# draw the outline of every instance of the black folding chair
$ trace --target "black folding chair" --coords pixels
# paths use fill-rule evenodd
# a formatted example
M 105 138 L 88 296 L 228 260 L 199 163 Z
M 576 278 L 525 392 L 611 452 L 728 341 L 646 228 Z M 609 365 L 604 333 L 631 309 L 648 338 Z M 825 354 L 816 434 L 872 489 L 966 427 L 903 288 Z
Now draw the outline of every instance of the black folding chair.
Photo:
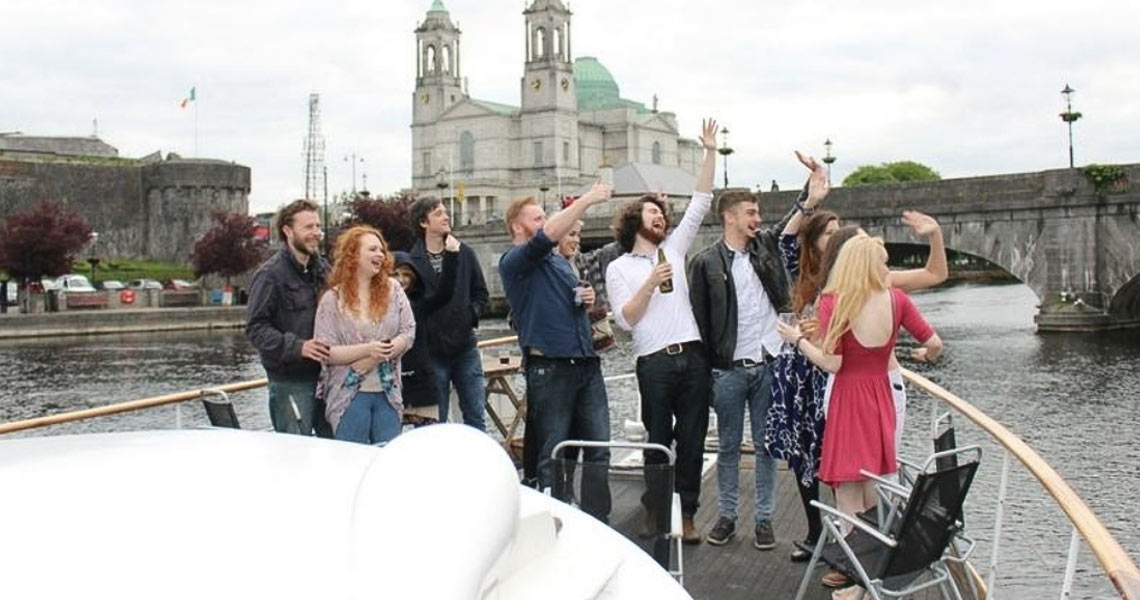
M 204 390 L 202 401 L 208 419 L 212 427 L 237 429 L 241 429 L 234 407 L 227 394 L 220 390 Z
M 825 530 L 816 545 L 795 599 L 802 599 L 811 579 L 815 577 L 814 567 L 821 560 L 859 583 L 863 589 L 857 598 L 868 595 L 876 600 L 886 597 L 899 598 L 936 586 L 947 596 L 961 600 L 961 595 L 945 563 L 947 550 L 961 526 L 962 507 L 978 466 L 978 460 L 947 469 L 919 472 L 909 490 L 892 482 L 876 483 L 880 494 L 897 495 L 908 490 L 902 512 L 879 514 L 879 529 L 860 518 L 848 515 L 816 501 L 812 503 L 829 517 L 824 519 Z M 849 523 L 854 529 L 845 539 L 840 532 L 840 522 Z M 966 451 L 981 453 L 975 447 L 958 450 L 959 455 Z M 828 539 L 836 540 L 836 544 L 827 546 Z
M 603 442 L 571 440 L 558 444 L 552 452 L 553 481 L 549 493 L 554 498 L 577 507 L 603 521 L 648 553 L 679 582 L 683 584 L 683 569 L 680 497 L 674 490 L 675 456 L 673 451 L 663 445 L 627 442 Z M 614 464 L 586 461 L 587 452 L 582 451 L 591 448 L 608 448 L 613 462 L 616 455 L 615 450 L 630 450 L 629 456 L 636 456 L 636 451 L 661 453 L 667 460 L 657 463 L 646 461 L 618 461 Z M 566 452 L 574 448 L 580 452 Z

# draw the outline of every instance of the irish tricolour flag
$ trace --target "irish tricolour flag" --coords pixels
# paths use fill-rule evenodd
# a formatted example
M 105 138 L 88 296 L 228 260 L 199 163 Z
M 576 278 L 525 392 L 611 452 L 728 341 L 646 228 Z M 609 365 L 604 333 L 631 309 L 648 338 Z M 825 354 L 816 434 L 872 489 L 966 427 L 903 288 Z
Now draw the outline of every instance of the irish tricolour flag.
M 183 109 L 187 107 L 189 103 L 195 101 L 196 97 L 196 87 L 192 87 L 189 91 L 188 95 L 182 99 L 179 105 Z

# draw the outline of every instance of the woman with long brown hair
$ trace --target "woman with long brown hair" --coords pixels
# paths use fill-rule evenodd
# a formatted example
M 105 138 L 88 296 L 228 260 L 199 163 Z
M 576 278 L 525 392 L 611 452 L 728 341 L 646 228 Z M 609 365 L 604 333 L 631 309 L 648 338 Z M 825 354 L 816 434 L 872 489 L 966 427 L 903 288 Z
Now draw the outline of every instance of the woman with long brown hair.
M 330 344 L 329 361 L 323 366 L 319 388 L 326 400 L 326 415 L 337 439 L 373 444 L 390 441 L 399 433 L 402 409 L 400 363 L 399 359 L 414 342 L 415 323 L 411 307 L 400 284 L 393 278 L 393 259 L 381 233 L 372 227 L 355 226 L 339 236 L 335 251 L 336 258 L 328 283 L 329 288 L 322 297 L 316 313 L 315 338 Z
M 804 542 L 806 546 L 814 545 L 823 529 L 819 511 L 810 502 L 819 499 L 818 468 L 824 425 L 821 390 L 826 383 L 826 373 L 815 367 L 797 350 L 777 357 L 774 367 L 770 401 L 765 430 L 765 447 L 771 457 L 785 460 L 794 472 L 808 524 L 808 532 Z M 811 335 L 815 330 L 814 320 L 817 299 L 824 282 L 822 267 L 823 255 L 830 237 L 839 227 L 838 215 L 829 211 L 815 211 L 799 228 L 790 223 L 779 240 L 781 255 L 788 272 L 795 278 L 792 304 L 805 332 Z M 791 555 L 793 561 L 807 560 L 811 554 L 796 548 Z

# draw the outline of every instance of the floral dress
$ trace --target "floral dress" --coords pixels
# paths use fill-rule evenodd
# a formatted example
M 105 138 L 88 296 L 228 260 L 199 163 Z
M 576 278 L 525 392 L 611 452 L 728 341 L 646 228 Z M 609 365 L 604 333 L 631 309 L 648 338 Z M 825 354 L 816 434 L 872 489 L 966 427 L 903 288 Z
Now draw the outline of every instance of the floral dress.
M 823 401 L 828 374 L 814 365 L 796 349 L 790 354 L 780 353 L 774 364 L 770 401 L 766 422 L 764 443 L 768 454 L 774 458 L 785 460 L 798 476 L 802 485 L 809 487 L 819 472 L 825 420 Z M 798 275 L 800 246 L 796 235 L 781 235 L 779 242 L 780 254 L 786 268 L 793 279 Z M 814 316 L 815 305 L 808 305 L 799 317 Z

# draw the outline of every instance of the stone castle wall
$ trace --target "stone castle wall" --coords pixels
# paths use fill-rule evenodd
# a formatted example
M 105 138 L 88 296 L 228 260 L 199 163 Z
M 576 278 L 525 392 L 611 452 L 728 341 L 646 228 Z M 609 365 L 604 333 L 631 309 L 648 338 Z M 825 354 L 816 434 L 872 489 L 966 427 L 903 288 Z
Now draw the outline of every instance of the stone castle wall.
M 146 259 L 182 264 L 187 263 L 194 241 L 211 226 L 211 212 L 218 209 L 247 214 L 250 185 L 250 169 L 237 164 L 208 160 L 173 160 L 148 162 L 120 159 L 83 159 L 48 161 L 19 160 L 0 155 L 0 219 L 44 200 L 60 202 L 82 216 L 99 235 L 94 252 L 97 256 Z

